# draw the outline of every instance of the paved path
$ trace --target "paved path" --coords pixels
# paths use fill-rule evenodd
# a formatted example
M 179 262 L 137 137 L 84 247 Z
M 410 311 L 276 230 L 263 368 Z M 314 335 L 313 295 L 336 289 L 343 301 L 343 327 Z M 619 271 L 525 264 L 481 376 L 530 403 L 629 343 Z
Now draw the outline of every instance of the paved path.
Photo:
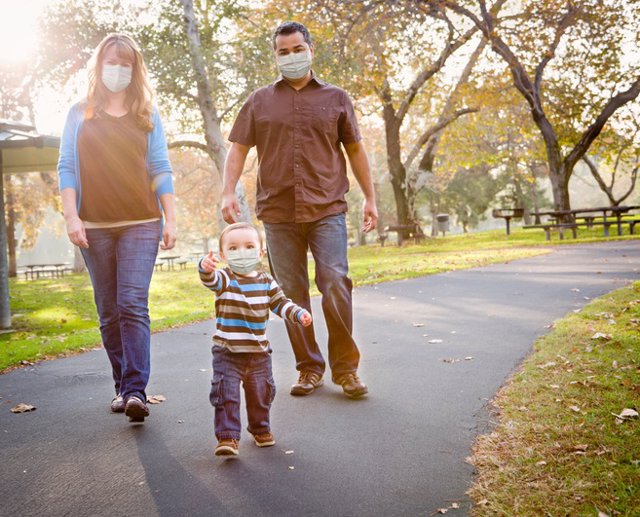
M 152 407 L 152 414 L 143 426 L 127 424 L 125 417 L 108 413 L 112 387 L 103 350 L 23 368 L 0 377 L 0 516 L 405 516 L 432 515 L 437 509 L 459 501 L 461 508 L 448 515 L 466 515 L 470 504 L 464 493 L 472 478 L 472 467 L 465 462 L 475 435 L 488 429 L 486 404 L 552 321 L 583 306 L 587 300 L 640 279 L 640 240 L 557 248 L 552 254 L 494 266 L 360 288 L 355 291 L 356 335 L 363 351 L 361 374 L 370 386 L 370 398 L 358 402 L 347 399 L 330 383 L 308 398 L 292 398 L 287 391 L 295 376 L 292 356 L 281 320 L 270 322 L 276 383 L 279 390 L 272 412 L 273 431 L 279 443 L 271 449 L 258 449 L 244 435 L 239 460 L 224 460 L 213 456 L 212 410 L 209 404 L 211 322 L 204 323 L 153 335 L 152 372 L 149 394 L 164 394 L 168 401 Z M 36 405 L 36 412 L 14 415 L 8 409 L 20 401 Z

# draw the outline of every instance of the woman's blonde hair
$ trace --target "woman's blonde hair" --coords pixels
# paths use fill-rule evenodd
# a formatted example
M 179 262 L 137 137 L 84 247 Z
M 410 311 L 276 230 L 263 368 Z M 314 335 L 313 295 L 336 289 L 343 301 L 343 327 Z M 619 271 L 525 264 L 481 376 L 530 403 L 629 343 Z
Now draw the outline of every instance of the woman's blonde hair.
M 141 51 L 135 41 L 129 35 L 118 33 L 113 33 L 106 36 L 96 48 L 88 66 L 88 85 L 86 118 L 99 117 L 106 104 L 107 90 L 102 81 L 102 60 L 105 50 L 115 45 L 118 56 L 130 60 L 133 64 L 131 82 L 126 91 L 126 103 L 129 109 L 133 114 L 139 127 L 147 132 L 153 130 L 152 115 L 152 107 L 153 91 L 148 80 L 148 74 Z

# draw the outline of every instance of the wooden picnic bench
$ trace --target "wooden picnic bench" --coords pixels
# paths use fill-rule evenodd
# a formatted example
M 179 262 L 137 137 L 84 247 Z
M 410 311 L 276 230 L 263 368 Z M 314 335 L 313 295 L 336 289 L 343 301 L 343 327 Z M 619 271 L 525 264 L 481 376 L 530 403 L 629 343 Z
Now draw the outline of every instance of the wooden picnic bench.
M 395 232 L 397 235 L 397 245 L 401 246 L 404 240 L 404 234 L 408 233 L 411 239 L 413 237 L 417 245 L 421 241 L 424 236 L 422 232 L 416 226 L 412 225 L 392 225 L 385 227 L 383 234 L 379 235 L 381 246 L 384 246 L 384 242 L 388 237 L 388 232 Z
M 610 226 L 617 226 L 617 235 L 622 235 L 622 228 L 624 224 L 628 224 L 630 234 L 634 234 L 635 225 L 640 223 L 640 214 L 632 214 L 631 211 L 640 209 L 640 206 L 620 206 L 616 207 L 604 207 L 568 210 L 534 212 L 535 224 L 523 226 L 523 229 L 543 229 L 547 240 L 551 239 L 551 231 L 558 230 L 560 239 L 564 239 L 564 230 L 571 230 L 574 238 L 577 238 L 577 228 L 592 228 L 596 226 L 602 226 L 606 237 L 610 236 Z M 541 216 L 548 216 L 549 220 L 541 222 Z

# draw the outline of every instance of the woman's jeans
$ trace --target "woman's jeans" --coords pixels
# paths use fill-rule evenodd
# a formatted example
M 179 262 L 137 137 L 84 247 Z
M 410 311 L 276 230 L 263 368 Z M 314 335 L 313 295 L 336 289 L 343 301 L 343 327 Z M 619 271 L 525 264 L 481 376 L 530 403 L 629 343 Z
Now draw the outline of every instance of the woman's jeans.
M 218 440 L 229 439 L 239 440 L 241 434 L 240 401 L 240 382 L 243 382 L 248 420 L 247 430 L 253 435 L 257 435 L 270 432 L 269 412 L 276 393 L 275 385 L 272 373 L 271 353 L 234 353 L 219 345 L 214 345 L 212 349 L 213 359 L 213 377 L 210 395 L 210 401 L 215 410 L 215 435 Z
M 348 275 L 347 244 L 347 234 L 344 214 L 337 214 L 309 223 L 264 223 L 270 266 L 274 276 L 284 292 L 292 301 L 311 312 L 309 289 L 310 285 L 307 263 L 307 250 L 311 250 L 316 266 L 315 282 L 322 295 L 322 307 L 328 330 L 329 364 L 334 377 L 357 370 L 360 356 L 357 346 L 352 337 L 352 283 Z M 312 371 L 322 375 L 325 369 L 325 362 L 315 338 L 313 325 L 305 327 L 287 321 L 286 326 L 296 360 L 296 368 L 300 371 Z
M 81 249 L 93 285 L 95 301 L 99 317 L 102 340 L 112 366 L 115 389 L 126 400 L 131 396 L 136 396 L 146 401 L 146 389 L 150 372 L 150 323 L 148 307 L 148 292 L 157 254 L 161 231 L 160 221 L 145 223 L 116 228 L 86 229 L 89 247 Z

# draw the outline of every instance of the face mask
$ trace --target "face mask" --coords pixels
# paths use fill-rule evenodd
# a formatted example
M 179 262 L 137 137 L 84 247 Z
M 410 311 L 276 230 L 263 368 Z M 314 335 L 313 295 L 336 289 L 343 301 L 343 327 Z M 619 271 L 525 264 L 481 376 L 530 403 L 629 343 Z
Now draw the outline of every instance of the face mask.
M 260 263 L 259 253 L 258 249 L 240 249 L 238 250 L 230 250 L 226 252 L 226 262 L 234 273 L 245 275 L 250 273 L 256 270 Z
M 106 88 L 114 93 L 118 93 L 128 87 L 131 81 L 132 73 L 132 68 L 118 65 L 104 65 L 102 72 L 102 81 Z
M 308 48 L 305 52 L 293 53 L 276 57 L 278 68 L 283 77 L 294 80 L 304 77 L 309 71 L 311 67 L 311 53 Z

